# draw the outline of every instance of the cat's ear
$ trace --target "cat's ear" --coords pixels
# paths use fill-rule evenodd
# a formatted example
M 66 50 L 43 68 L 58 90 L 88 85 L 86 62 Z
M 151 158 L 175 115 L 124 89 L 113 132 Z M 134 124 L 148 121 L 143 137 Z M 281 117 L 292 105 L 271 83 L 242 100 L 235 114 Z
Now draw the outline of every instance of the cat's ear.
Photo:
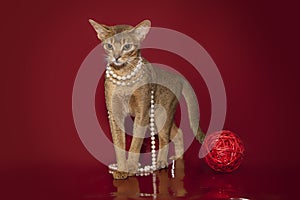
M 145 20 L 143 21 L 133 28 L 133 32 L 137 38 L 137 39 L 141 41 L 144 40 L 149 31 L 151 27 L 151 23 L 150 20 Z
M 111 31 L 110 27 L 102 24 L 100 24 L 91 19 L 89 19 L 89 22 L 93 27 L 97 33 L 97 37 L 102 41 L 109 35 Z

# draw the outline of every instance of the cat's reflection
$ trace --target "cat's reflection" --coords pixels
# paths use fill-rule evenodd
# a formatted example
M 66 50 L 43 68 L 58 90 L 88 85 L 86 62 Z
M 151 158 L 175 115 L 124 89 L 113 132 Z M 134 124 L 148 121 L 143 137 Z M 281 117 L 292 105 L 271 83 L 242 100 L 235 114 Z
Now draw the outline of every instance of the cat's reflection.
M 164 199 L 175 197 L 173 196 L 180 197 L 184 197 L 187 192 L 184 186 L 183 179 L 185 175 L 184 168 L 184 159 L 179 159 L 174 161 L 171 166 L 167 169 L 158 171 L 153 174 L 152 183 L 148 183 L 152 185 L 152 193 L 143 193 L 143 186 L 141 186 L 137 177 L 130 177 L 126 180 L 114 180 L 113 185 L 116 187 L 117 191 L 113 193 L 115 200 L 122 200 L 130 198 L 131 199 L 143 199 L 140 197 L 160 197 Z
M 158 184 L 158 192 L 159 196 L 167 196 L 171 193 L 168 191 L 172 191 L 172 196 L 181 197 L 185 196 L 187 192 L 184 186 L 184 184 L 183 179 L 185 175 L 184 168 L 184 161 L 183 159 L 179 159 L 174 162 L 173 163 L 171 168 L 170 166 L 168 170 L 167 170 L 162 170 L 157 172 L 156 174 L 158 178 L 159 183 Z M 171 177 L 168 176 L 168 171 L 171 171 Z
M 117 191 L 112 194 L 116 197 L 113 199 L 118 200 L 124 200 L 129 198 L 132 199 L 139 199 L 140 193 L 139 183 L 136 177 L 129 177 L 128 179 L 124 180 L 114 180 L 113 183 L 114 187 L 118 188 L 117 189 Z

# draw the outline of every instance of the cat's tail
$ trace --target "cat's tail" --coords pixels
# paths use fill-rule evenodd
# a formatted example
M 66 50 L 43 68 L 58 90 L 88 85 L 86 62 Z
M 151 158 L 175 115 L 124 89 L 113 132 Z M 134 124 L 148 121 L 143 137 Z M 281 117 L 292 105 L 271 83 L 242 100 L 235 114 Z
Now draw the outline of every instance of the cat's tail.
M 183 83 L 183 88 L 182 93 L 186 101 L 188 109 L 188 113 L 190 124 L 190 126 L 192 130 L 195 135 L 196 139 L 202 144 L 204 140 L 205 136 L 205 135 L 202 131 L 199 125 L 199 108 L 197 98 L 195 94 L 193 89 L 187 80 L 184 80 Z

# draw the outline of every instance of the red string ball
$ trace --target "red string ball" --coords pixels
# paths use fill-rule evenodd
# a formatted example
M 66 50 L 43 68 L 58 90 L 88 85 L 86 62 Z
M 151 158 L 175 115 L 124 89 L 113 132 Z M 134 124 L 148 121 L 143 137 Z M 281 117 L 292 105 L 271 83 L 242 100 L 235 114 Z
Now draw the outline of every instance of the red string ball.
M 206 136 L 203 144 L 206 152 L 210 152 L 204 157 L 205 162 L 207 163 L 209 167 L 216 171 L 223 172 L 231 172 L 237 169 L 240 165 L 242 161 L 245 149 L 243 144 L 240 138 L 234 133 L 230 131 L 226 130 L 222 130 L 209 134 Z

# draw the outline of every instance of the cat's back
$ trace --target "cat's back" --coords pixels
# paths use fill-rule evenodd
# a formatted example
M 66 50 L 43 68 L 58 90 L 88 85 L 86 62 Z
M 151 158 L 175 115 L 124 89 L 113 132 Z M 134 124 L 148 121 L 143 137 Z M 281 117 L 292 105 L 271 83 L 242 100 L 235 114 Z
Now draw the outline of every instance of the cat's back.
M 156 84 L 161 85 L 169 89 L 174 93 L 177 95 L 180 95 L 183 87 L 184 79 L 179 73 L 174 70 L 164 69 L 157 67 L 153 66 L 153 71 L 155 72 L 155 76 L 154 80 L 153 80 Z
M 156 77 L 155 78 L 157 82 L 169 84 L 173 84 L 177 85 L 178 84 L 182 84 L 182 83 L 184 79 L 177 71 L 173 70 L 172 71 L 168 69 L 164 69 L 154 66 L 153 69 L 155 73 Z

